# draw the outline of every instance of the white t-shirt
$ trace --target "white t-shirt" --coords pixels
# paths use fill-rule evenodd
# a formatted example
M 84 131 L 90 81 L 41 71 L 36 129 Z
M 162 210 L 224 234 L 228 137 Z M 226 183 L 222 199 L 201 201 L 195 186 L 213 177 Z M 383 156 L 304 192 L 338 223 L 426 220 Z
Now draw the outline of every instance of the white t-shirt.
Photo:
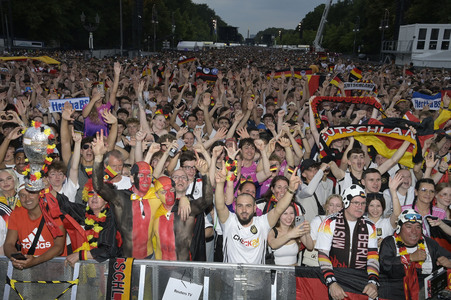
M 0 219 L 0 247 L 2 247 L 6 238 L 7 231 L 7 227 L 5 222 L 3 218 L 1 216 Z
M 59 193 L 64 195 L 68 198 L 70 202 L 75 203 L 75 199 L 77 192 L 78 188 L 79 190 L 79 185 L 77 182 L 76 186 L 69 178 L 67 178 L 64 183 L 60 191 L 56 191 Z
M 392 227 L 391 223 L 390 218 L 380 218 L 375 225 L 376 227 L 376 232 L 377 238 L 381 238 L 383 239 L 388 236 L 393 235 L 395 229 Z
M 250 226 L 244 227 L 240 224 L 235 213 L 229 213 L 229 216 L 225 223 L 221 224 L 223 231 L 223 244 L 224 262 L 229 263 L 265 264 L 265 252 L 267 245 L 267 237 L 271 228 L 267 219 L 267 214 L 253 218 L 252 222 Z
M 121 180 L 118 182 L 114 182 L 113 185 L 119 190 L 127 190 L 131 188 L 132 186 L 130 178 L 125 176 L 122 176 Z

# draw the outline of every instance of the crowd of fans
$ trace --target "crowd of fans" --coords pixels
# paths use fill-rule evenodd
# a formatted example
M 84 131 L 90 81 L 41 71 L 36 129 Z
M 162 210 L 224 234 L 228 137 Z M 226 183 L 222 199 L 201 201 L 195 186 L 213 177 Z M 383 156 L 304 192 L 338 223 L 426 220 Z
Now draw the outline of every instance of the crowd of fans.
M 372 298 L 376 298 L 379 272 L 378 252 L 396 261 L 400 267 L 420 262 L 416 267 L 430 274 L 437 264 L 423 253 L 434 251 L 442 266 L 449 266 L 451 254 L 429 239 L 434 226 L 450 235 L 451 184 L 449 180 L 451 127 L 447 88 L 451 88 L 450 76 L 447 71 L 394 65 L 373 65 L 336 57 L 321 60 L 313 54 L 249 47 L 238 47 L 185 54 L 169 52 L 153 57 L 92 59 L 85 62 L 77 52 L 46 53 L 62 64 L 53 66 L 34 59 L 1 62 L 0 111 L 0 206 L 0 253 L 9 256 L 17 269 L 28 268 L 59 255 L 66 256 L 69 265 L 85 259 L 103 260 L 120 256 L 151 259 L 213 261 L 240 263 L 321 266 L 332 298 L 342 299 L 346 296 L 334 277 L 333 268 L 339 266 L 368 270 L 368 283 L 363 292 Z M 325 147 L 322 134 L 330 127 L 364 124 L 392 117 L 405 130 L 402 120 L 408 119 L 415 135 L 427 120 L 437 121 L 427 141 L 414 145 L 407 140 L 389 157 L 351 136 L 334 140 L 325 156 L 320 150 Z M 55 136 L 56 148 L 44 179 L 46 189 L 39 192 L 29 191 L 23 173 L 27 166 L 21 130 L 42 123 L 50 127 Z M 40 203 L 45 196 L 57 199 L 61 216 L 69 216 L 84 228 L 89 247 L 78 248 L 65 237 L 72 234 L 58 216 L 47 229 Z M 333 101 L 349 94 L 344 85 L 357 68 L 362 73 L 361 82 L 375 84 L 373 91 L 352 90 L 352 96 L 374 97 L 383 109 L 364 104 Z M 413 91 L 431 95 L 443 92 L 440 109 L 415 110 L 411 102 Z M 51 100 L 90 97 L 83 110 L 77 110 L 67 101 L 60 112 L 51 110 Z M 398 163 L 413 145 L 420 153 L 421 159 L 407 166 Z M 311 104 L 315 96 L 332 96 L 319 104 L 317 119 Z M 393 264 L 381 263 L 382 271 L 400 277 Z M 312 90 L 311 74 L 323 78 L 317 88 Z M 365 237 L 354 235 L 357 231 L 365 233 Z M 410 232 L 402 231 L 408 222 Z

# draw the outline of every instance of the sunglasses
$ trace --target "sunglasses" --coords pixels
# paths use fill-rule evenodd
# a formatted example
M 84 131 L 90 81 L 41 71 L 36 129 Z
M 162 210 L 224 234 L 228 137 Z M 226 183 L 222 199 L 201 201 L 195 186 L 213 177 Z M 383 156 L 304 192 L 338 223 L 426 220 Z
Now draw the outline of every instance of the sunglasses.
M 82 147 L 83 150 L 92 149 L 92 145 L 90 144 L 84 144 Z
M 422 221 L 422 216 L 419 214 L 406 214 L 404 217 L 407 221 L 412 222 Z

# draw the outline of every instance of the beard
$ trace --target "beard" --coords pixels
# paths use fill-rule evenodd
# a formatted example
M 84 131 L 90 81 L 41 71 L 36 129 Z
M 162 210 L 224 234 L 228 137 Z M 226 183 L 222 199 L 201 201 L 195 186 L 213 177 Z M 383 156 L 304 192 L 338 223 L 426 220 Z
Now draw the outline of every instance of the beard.
M 237 213 L 237 218 L 239 222 L 242 226 L 245 226 L 249 224 L 252 220 L 254 216 L 254 214 L 250 214 L 248 218 L 246 219 L 242 219 Z

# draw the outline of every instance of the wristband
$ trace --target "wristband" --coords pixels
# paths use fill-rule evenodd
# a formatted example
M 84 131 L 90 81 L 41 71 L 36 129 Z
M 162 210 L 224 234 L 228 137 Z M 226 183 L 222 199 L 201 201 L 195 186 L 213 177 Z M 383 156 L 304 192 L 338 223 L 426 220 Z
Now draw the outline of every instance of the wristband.
M 289 187 L 287 190 L 287 191 L 292 194 L 296 193 L 293 191 L 292 191 Z
M 336 278 L 334 276 L 330 276 L 325 279 L 326 285 L 328 287 L 330 287 L 330 285 L 337 282 Z
M 446 173 L 446 169 L 445 171 L 441 171 L 439 168 L 438 172 L 442 174 L 445 174 Z
M 372 284 L 377 285 L 375 286 L 379 288 L 380 287 L 380 283 L 378 281 L 371 279 L 372 280 L 368 280 L 368 284 Z

